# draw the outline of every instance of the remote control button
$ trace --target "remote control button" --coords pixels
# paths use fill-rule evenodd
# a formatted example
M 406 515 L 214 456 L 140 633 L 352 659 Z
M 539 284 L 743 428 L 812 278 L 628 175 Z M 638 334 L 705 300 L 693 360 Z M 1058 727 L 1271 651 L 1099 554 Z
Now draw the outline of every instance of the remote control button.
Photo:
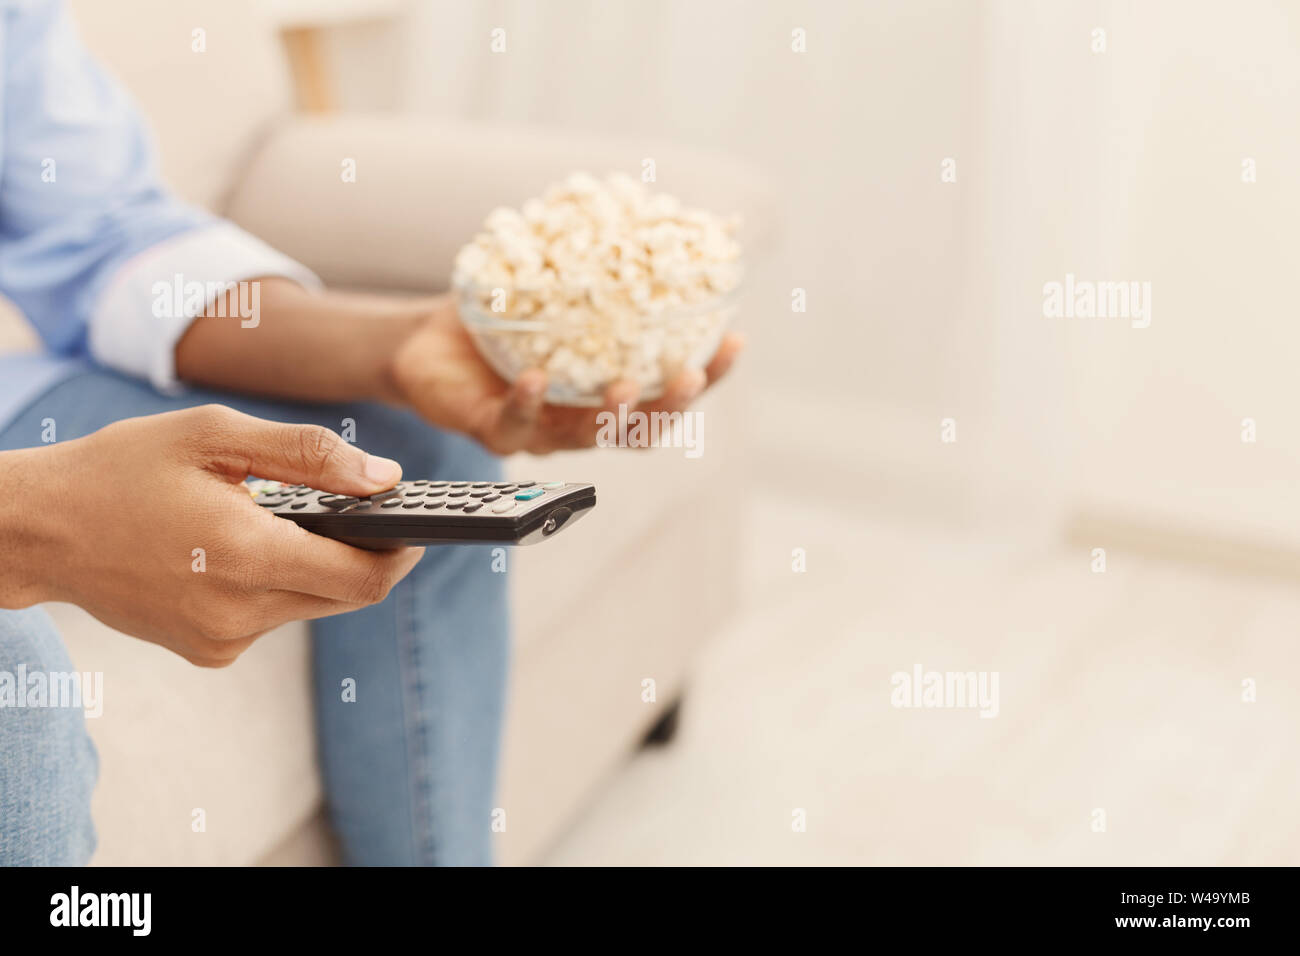
M 452 500 L 447 502 L 446 507 L 449 509 L 459 509 L 465 506 L 466 502 L 462 500 Z
M 430 507 L 436 507 L 442 505 L 444 502 L 445 498 L 443 494 L 439 492 L 430 492 L 426 501 L 425 504 Z
M 455 491 L 449 491 L 449 497 L 458 498 L 468 496 L 469 492 L 465 490 L 457 490 Z
M 390 490 L 374 494 L 368 499 L 372 503 L 379 503 L 389 499 L 399 498 L 402 493 L 395 489 Z
M 451 483 L 451 488 L 464 488 L 469 486 L 469 482 L 459 481 L 461 482 L 457 482 Z
M 561 481 L 554 481 L 550 482 L 547 482 L 542 485 L 542 489 L 557 489 L 563 487 L 565 483 Z
M 443 499 L 439 499 L 431 500 L 427 500 L 423 503 L 423 507 L 428 510 L 435 510 L 439 508 L 443 505 Z
M 515 500 L 520 501 L 529 501 L 541 496 L 546 492 L 539 488 L 531 488 L 526 490 L 522 490 L 514 496 Z
M 308 505 L 307 501 L 298 500 L 291 503 L 291 510 L 299 510 L 304 508 Z
M 479 502 L 469 502 L 465 504 L 464 511 L 467 513 L 471 513 L 479 510 L 483 505 Z
M 472 484 L 472 487 L 477 489 L 482 488 L 486 488 L 491 486 L 491 482 L 476 482 Z
M 419 497 L 425 494 L 424 489 L 417 488 L 404 491 L 402 494 L 406 497 Z
M 489 491 L 485 490 L 480 490 L 476 491 L 470 491 L 470 497 L 475 498 L 483 498 L 489 494 Z
M 422 506 L 424 502 L 418 499 L 412 499 L 402 502 L 403 509 L 413 509 Z
M 294 497 L 304 497 L 315 493 L 315 489 L 303 488 L 294 492 Z
M 444 488 L 449 485 L 449 481 L 434 481 L 430 483 L 430 488 Z
M 489 503 L 497 500 L 501 498 L 501 495 L 497 494 L 488 494 L 482 499 L 484 503 Z
M 343 508 L 359 503 L 360 499 L 352 496 L 326 495 L 317 500 L 321 505 L 332 508 Z
M 381 502 L 381 508 L 392 508 L 402 504 L 401 498 L 390 498 Z
M 493 513 L 498 514 L 505 514 L 515 508 L 515 501 L 507 499 L 495 504 L 492 509 Z
M 518 487 L 523 488 L 527 488 L 536 484 L 536 482 L 531 480 L 527 481 L 519 481 L 516 483 Z
M 424 486 L 429 484 L 428 480 L 417 480 L 412 483 L 416 486 Z
M 283 503 L 283 498 L 272 498 L 260 497 L 255 500 L 258 505 L 264 507 L 274 507 Z
M 505 481 L 500 482 L 493 483 L 493 487 L 500 489 L 507 488 L 511 488 L 515 486 L 513 482 Z

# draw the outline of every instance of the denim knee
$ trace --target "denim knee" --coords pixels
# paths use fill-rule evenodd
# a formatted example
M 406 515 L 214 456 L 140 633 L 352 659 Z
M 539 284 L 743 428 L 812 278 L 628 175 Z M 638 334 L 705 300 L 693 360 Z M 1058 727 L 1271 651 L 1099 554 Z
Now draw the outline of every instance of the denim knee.
M 90 799 L 98 771 L 97 755 L 86 731 L 81 702 L 58 699 L 70 686 L 63 677 L 74 672 L 61 638 L 46 614 L 37 608 L 19 611 L 0 610 L 0 866 L 25 865 L 85 865 L 94 851 L 96 840 L 90 812 Z
M 348 437 L 365 451 L 394 459 L 403 466 L 403 477 L 409 480 L 461 478 L 495 480 L 501 473 L 501 460 L 472 439 L 458 433 L 438 429 L 428 424 L 412 412 L 376 404 L 364 404 L 347 411 L 354 429 Z

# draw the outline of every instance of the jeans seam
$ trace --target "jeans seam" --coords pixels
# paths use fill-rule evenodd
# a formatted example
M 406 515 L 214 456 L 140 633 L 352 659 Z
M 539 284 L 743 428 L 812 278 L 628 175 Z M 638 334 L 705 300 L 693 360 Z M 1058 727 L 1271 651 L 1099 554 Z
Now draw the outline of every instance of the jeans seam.
M 436 802 L 433 795 L 434 777 L 430 759 L 428 742 L 436 717 L 432 710 L 437 702 L 426 695 L 422 674 L 420 641 L 415 624 L 415 577 L 421 576 L 418 569 L 396 588 L 399 647 L 402 661 L 404 724 L 406 736 L 411 823 L 415 861 L 419 865 L 435 865 L 438 854 L 436 826 L 433 818 Z

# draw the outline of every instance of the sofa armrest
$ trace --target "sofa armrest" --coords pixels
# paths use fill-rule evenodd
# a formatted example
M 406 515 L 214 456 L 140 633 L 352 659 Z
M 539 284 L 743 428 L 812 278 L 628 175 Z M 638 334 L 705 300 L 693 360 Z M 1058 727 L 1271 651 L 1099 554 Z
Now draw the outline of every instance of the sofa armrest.
M 599 174 L 618 169 L 639 176 L 644 157 L 655 160 L 657 186 L 685 201 L 723 214 L 740 213 L 745 220 L 744 239 L 751 248 L 766 235 L 771 218 L 770 192 L 762 176 L 734 160 L 676 146 L 652 146 L 555 131 L 428 120 L 407 116 L 346 115 L 337 117 L 295 117 L 258 151 L 233 191 L 225 214 L 244 228 L 310 267 L 329 285 L 423 291 L 447 288 L 455 252 L 478 231 L 488 211 L 500 205 L 518 205 L 576 169 Z M 355 161 L 355 181 L 344 181 L 346 161 Z

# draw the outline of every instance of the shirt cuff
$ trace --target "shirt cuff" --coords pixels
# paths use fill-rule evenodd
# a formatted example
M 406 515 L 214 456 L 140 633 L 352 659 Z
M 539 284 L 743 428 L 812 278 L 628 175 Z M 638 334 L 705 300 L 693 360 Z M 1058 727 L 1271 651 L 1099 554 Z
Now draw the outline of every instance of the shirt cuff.
M 91 354 L 104 365 L 130 375 L 146 379 L 163 392 L 177 390 L 174 348 L 192 321 L 205 312 L 214 299 L 233 289 L 229 321 L 238 321 L 246 328 L 253 328 L 260 320 L 260 288 L 249 280 L 265 277 L 285 277 L 315 291 L 323 285 L 311 270 L 230 223 L 223 222 L 190 230 L 157 244 L 126 261 L 109 281 L 96 301 L 90 318 L 89 343 Z

